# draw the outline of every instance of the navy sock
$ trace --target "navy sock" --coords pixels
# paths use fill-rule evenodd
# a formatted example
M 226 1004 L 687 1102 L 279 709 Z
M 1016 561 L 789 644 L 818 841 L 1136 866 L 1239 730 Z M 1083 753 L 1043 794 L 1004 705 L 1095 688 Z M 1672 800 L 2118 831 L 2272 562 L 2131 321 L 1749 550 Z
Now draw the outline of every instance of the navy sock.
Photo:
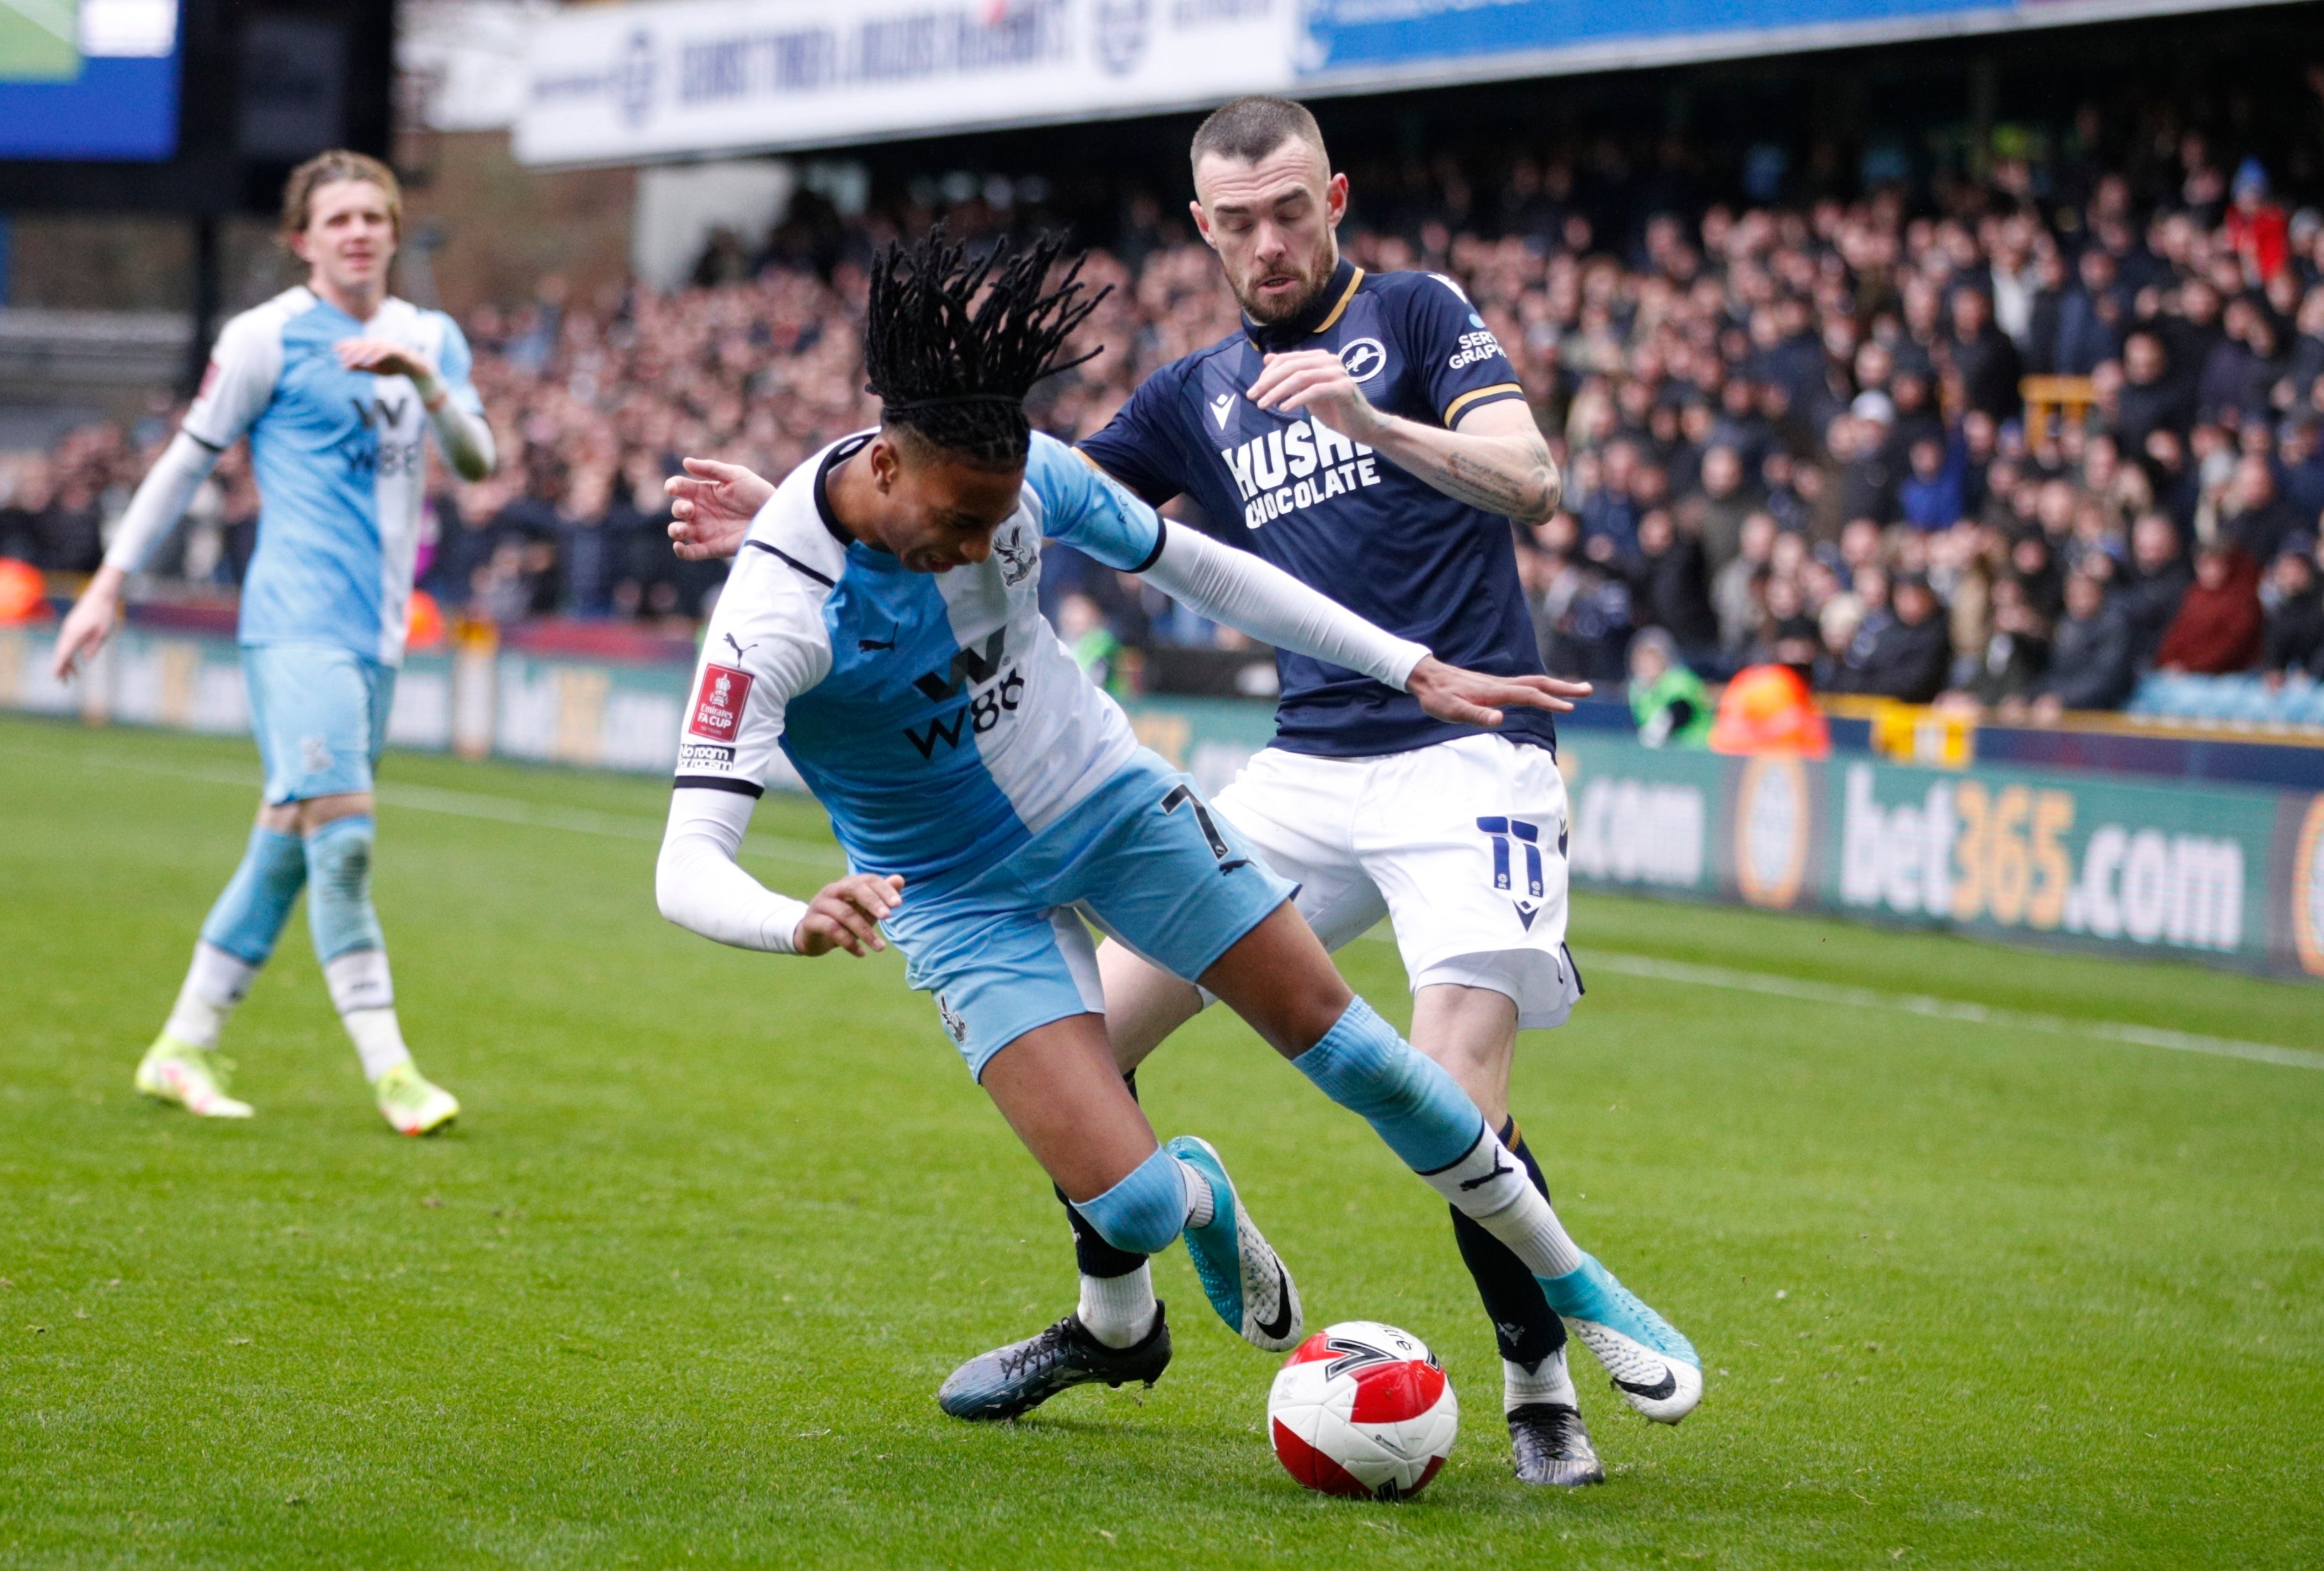
M 1567 1338 L 1561 1318 L 1550 1309 L 1535 1276 L 1512 1251 L 1475 1221 L 1455 1208 L 1451 1211 L 1457 1244 L 1491 1321 L 1503 1360 L 1532 1369 L 1563 1346 Z M 1501 1130 L 1501 1140 L 1523 1164 L 1533 1187 L 1547 1199 L 1550 1193 L 1544 1174 L 1512 1118 Z

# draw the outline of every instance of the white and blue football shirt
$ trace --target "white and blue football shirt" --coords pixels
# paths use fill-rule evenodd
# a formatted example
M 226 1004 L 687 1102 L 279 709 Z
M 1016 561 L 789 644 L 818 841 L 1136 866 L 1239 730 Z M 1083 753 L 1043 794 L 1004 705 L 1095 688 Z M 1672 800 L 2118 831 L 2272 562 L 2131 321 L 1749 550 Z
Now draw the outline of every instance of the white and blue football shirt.
M 791 473 L 755 518 L 711 620 L 682 736 L 675 785 L 760 795 L 779 745 L 825 809 L 854 869 L 921 880 L 991 866 L 1081 803 L 1130 760 L 1139 748 L 1123 711 L 1084 676 L 1038 609 L 1041 541 L 1056 537 L 1122 571 L 1144 571 L 1159 554 L 1163 526 L 1155 512 L 1054 439 L 1035 434 L 1019 508 L 995 532 L 991 557 L 937 574 L 917 573 L 846 535 L 829 509 L 825 476 L 872 437 L 863 432 L 826 448 Z
M 232 319 L 219 335 L 198 397 L 180 427 L 189 437 L 219 452 L 247 432 L 262 504 L 256 548 L 243 586 L 238 638 L 243 644 L 317 643 L 338 646 L 392 666 L 401 662 L 423 497 L 429 418 L 410 380 L 344 370 L 333 346 L 354 337 L 382 337 L 414 349 L 430 360 L 459 407 L 481 418 L 482 402 L 472 383 L 470 347 L 450 317 L 390 297 L 369 322 L 358 321 L 300 285 Z

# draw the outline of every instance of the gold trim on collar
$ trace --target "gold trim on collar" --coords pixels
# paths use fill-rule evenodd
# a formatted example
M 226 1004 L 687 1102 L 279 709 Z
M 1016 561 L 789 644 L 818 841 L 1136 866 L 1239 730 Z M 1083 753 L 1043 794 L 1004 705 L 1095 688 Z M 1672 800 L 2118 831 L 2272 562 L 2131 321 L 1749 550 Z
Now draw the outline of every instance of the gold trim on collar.
M 1365 275 L 1364 270 L 1358 267 L 1353 269 L 1351 280 L 1344 292 L 1329 314 L 1311 333 L 1311 336 L 1327 332 L 1336 324 L 1352 300 Z
M 1470 405 L 1481 399 L 1505 393 L 1516 393 L 1522 396 L 1524 391 L 1522 386 L 1515 381 L 1471 390 L 1455 399 L 1446 407 L 1441 421 L 1449 430 L 1456 415 Z

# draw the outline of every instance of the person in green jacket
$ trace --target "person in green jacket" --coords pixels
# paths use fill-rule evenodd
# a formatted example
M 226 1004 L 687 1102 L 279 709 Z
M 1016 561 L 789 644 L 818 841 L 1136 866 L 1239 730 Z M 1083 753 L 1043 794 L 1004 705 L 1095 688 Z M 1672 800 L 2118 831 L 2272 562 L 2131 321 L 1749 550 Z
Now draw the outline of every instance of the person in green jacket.
M 1628 695 L 1640 741 L 1647 747 L 1706 748 L 1716 708 L 1702 680 L 1683 663 L 1673 636 L 1659 627 L 1638 631 L 1630 645 Z

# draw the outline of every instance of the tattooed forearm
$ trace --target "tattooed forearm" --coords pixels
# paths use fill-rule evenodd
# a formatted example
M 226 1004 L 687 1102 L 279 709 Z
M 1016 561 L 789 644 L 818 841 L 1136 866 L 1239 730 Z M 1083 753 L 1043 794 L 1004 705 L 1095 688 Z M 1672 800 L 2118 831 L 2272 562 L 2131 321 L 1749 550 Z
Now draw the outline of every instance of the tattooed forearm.
M 1529 425 L 1523 430 L 1456 432 L 1390 416 L 1363 437 L 1381 454 L 1434 489 L 1480 510 L 1528 525 L 1545 521 L 1555 510 L 1562 498 L 1562 477 L 1547 445 Z
M 1443 455 L 1438 464 L 1422 471 L 1422 476 L 1437 488 L 1473 506 L 1528 524 L 1548 519 L 1559 502 L 1561 492 L 1558 472 L 1545 446 L 1534 445 L 1534 451 L 1519 454 L 1504 449 L 1486 456 L 1458 449 Z

